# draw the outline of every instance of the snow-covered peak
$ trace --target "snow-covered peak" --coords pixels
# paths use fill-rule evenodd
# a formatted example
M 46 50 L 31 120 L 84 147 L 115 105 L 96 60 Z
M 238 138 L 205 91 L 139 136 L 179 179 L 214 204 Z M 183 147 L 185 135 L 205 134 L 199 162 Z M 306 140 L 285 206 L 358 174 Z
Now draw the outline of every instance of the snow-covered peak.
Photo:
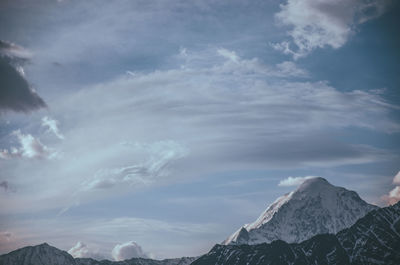
M 307 179 L 295 190 L 298 192 L 302 192 L 313 193 L 316 191 L 323 191 L 327 189 L 331 189 L 336 187 L 334 186 L 328 182 L 325 178 L 320 177 L 316 177 L 314 178 Z
M 279 239 L 288 242 L 299 242 L 321 233 L 335 233 L 354 224 L 357 220 L 376 207 L 367 203 L 360 198 L 356 192 L 332 185 L 324 178 L 317 177 L 304 181 L 298 188 L 291 192 L 280 197 L 274 202 L 261 214 L 257 220 L 250 224 L 245 225 L 223 242 L 223 244 L 257 244 L 266 242 L 268 243 Z

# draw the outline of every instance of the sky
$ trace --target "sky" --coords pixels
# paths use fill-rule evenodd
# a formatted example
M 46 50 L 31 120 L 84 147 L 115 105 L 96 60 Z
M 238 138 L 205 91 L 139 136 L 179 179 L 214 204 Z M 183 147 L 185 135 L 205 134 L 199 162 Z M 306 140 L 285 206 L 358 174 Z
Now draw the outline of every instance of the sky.
M 332 184 L 354 190 L 369 203 L 384 206 L 400 200 L 400 74 L 400 33 L 398 28 L 400 5 L 397 1 L 377 0 L 253 0 L 168 0 L 164 1 L 146 0 L 87 1 L 69 0 L 4 0 L 0 5 L 0 254 L 22 247 L 47 242 L 76 256 L 119 260 L 135 256 L 157 259 L 201 255 L 246 223 L 252 222 L 276 198 L 292 190 L 305 179 L 315 176 L 325 177 Z

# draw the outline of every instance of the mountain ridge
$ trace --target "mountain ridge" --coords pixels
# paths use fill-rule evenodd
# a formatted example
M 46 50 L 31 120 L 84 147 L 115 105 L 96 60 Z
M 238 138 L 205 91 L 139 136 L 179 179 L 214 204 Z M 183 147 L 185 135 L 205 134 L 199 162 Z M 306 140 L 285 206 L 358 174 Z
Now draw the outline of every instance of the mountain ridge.
M 315 235 L 325 233 L 336 233 L 343 229 L 352 225 L 360 218 L 370 211 L 379 207 L 367 203 L 361 199 L 357 193 L 346 189 L 342 187 L 333 186 L 325 178 L 315 177 L 317 178 L 307 179 L 293 191 L 282 196 L 277 199 L 271 204 L 267 208 L 254 222 L 243 226 L 221 243 L 225 245 L 234 244 L 252 244 L 269 243 L 275 240 L 282 240 L 289 243 L 294 243 L 303 241 Z
M 396 204 L 388 207 L 373 210 L 365 216 L 359 219 L 354 225 L 339 232 L 335 235 L 331 234 L 321 234 L 313 237 L 300 243 L 293 243 L 289 244 L 281 240 L 277 240 L 270 243 L 265 243 L 254 245 L 216 245 L 207 253 L 192 263 L 192 265 L 211 265 L 215 264 L 232 265 L 265 265 L 292 264 L 297 265 L 320 264 L 332 265 L 337 264 L 346 265 L 375 264 L 396 265 L 400 264 L 400 201 Z
M 157 260 L 142 258 L 134 258 L 121 261 L 112 261 L 104 259 L 100 261 L 90 258 L 73 258 L 68 252 L 61 250 L 46 243 L 33 246 L 27 246 L 10 252 L 6 254 L 0 255 L 0 265 L 188 265 L 197 257 L 186 257 L 171 259 Z

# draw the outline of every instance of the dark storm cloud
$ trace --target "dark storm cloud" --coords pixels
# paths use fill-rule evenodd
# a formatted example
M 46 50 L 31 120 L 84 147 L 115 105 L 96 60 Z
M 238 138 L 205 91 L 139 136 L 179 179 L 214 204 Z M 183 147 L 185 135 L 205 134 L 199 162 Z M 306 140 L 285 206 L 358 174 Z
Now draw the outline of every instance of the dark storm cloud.
M 24 76 L 22 65 L 29 61 L 29 53 L 22 48 L 16 45 L 0 40 L 0 78 L 1 82 L 0 97 L 0 111 L 5 111 L 9 110 L 19 112 L 29 112 L 41 108 L 46 107 L 46 104 L 42 98 L 33 90 Z

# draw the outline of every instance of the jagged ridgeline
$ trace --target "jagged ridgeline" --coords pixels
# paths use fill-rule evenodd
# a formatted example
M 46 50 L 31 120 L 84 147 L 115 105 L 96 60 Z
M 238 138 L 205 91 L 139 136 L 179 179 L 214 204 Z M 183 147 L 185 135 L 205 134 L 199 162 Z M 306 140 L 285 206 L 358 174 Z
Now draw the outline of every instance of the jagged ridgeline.
M 99 261 L 89 258 L 73 258 L 68 252 L 60 250 L 45 243 L 40 245 L 25 247 L 0 256 L 0 265 L 188 265 L 196 259 L 193 257 L 187 257 L 172 259 L 156 260 L 141 258 L 134 258 L 123 261 L 113 261 L 105 260 Z
M 349 228 L 343 230 L 336 234 L 323 234 L 315 236 L 308 240 L 298 243 L 289 244 L 281 240 L 255 245 L 215 245 L 210 252 L 198 258 L 190 258 L 170 259 L 161 261 L 148 259 L 136 258 L 124 261 L 116 262 L 106 260 L 98 261 L 91 259 L 75 259 L 66 252 L 45 244 L 32 247 L 26 247 L 0 256 L 0 265 L 185 265 L 189 264 L 196 265 L 273 265 L 288 264 L 293 265 L 324 264 L 354 265 L 371 264 L 400 265 L 400 202 L 392 206 L 372 211 Z
M 396 265 L 400 265 L 400 202 L 392 206 L 371 211 L 364 217 L 360 219 L 352 226 L 339 232 L 335 235 L 331 234 L 324 234 L 318 235 L 300 243 L 295 243 L 289 244 L 283 241 L 279 240 L 270 243 L 266 243 L 255 245 L 215 245 L 208 254 L 204 255 L 192 263 L 192 265 L 215 265 L 219 264 L 230 265 L 269 265 L 290 264 L 294 265 L 323 264 L 357 265 L 366 264 L 373 264 Z
M 289 264 L 293 265 L 324 264 L 354 265 L 371 264 L 400 265 L 400 203 L 381 209 L 365 202 L 355 192 L 334 186 L 322 178 L 314 178 L 306 181 L 294 191 L 279 198 L 267 208 L 255 222 L 244 226 L 231 236 L 221 245 L 215 245 L 210 252 L 198 258 L 188 257 L 174 259 L 156 260 L 140 258 L 135 258 L 123 261 L 96 260 L 88 258 L 74 258 L 68 253 L 46 244 L 23 248 L 0 256 L 0 265 L 190 265 L 248 265 Z
M 296 243 L 301 242 L 319 234 L 328 233 L 334 234 L 352 225 L 360 218 L 364 216 L 369 212 L 377 207 L 366 202 L 360 198 L 356 192 L 332 185 L 326 179 L 318 177 L 307 180 L 295 190 L 279 198 L 266 209 L 255 222 L 246 225 L 242 227 L 222 243 L 226 245 L 245 244 L 253 245 L 263 243 L 269 243 L 276 240 L 282 240 L 289 243 Z

